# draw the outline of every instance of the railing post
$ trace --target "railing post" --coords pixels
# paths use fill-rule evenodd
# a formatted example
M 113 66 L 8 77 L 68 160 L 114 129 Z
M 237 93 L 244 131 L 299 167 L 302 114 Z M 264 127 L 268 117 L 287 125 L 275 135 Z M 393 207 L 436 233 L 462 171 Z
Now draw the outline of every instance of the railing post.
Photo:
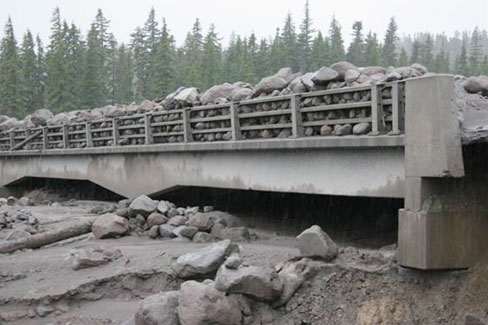
M 399 135 L 403 127 L 403 113 L 401 110 L 401 97 L 402 99 L 399 82 L 392 83 L 392 131 L 388 134 L 395 135 Z
M 119 145 L 119 136 L 118 123 L 118 119 L 114 118 L 112 119 L 112 123 L 113 141 L 114 142 L 113 145 L 115 146 Z
M 62 130 L 63 148 L 66 149 L 69 147 L 69 138 L 68 129 L 68 125 L 64 124 L 62 128 Z
M 43 131 L 42 135 L 43 143 L 43 149 L 46 150 L 49 148 L 48 135 L 48 127 L 43 127 L 42 131 Z
M 291 99 L 290 100 L 291 118 L 292 126 L 292 134 L 294 138 L 302 137 L 303 135 L 302 120 L 300 110 L 299 99 L 298 95 L 292 95 Z
M 184 139 L 185 142 L 192 142 L 193 140 L 192 131 L 191 133 L 190 114 L 190 109 L 183 109 L 182 114 L 183 123 Z
M 151 122 L 152 114 L 150 113 L 146 113 L 144 116 L 144 121 L 145 139 L 145 144 L 153 144 L 153 138 L 151 126 Z
M 12 129 L 9 133 L 10 141 L 10 149 L 8 150 L 12 151 L 15 145 L 15 135 L 13 130 Z
M 378 135 L 384 130 L 383 119 L 383 111 L 381 101 L 381 96 L 379 87 L 376 85 L 371 86 L 371 108 L 372 126 L 372 130 L 371 135 Z
M 237 107 L 235 103 L 231 101 L 230 105 L 230 109 L 231 123 L 232 140 L 235 141 L 240 140 L 242 137 L 241 133 L 239 120 L 237 112 Z
M 93 147 L 93 141 L 91 129 L 91 122 L 86 122 L 85 125 L 85 133 L 86 143 L 86 147 Z

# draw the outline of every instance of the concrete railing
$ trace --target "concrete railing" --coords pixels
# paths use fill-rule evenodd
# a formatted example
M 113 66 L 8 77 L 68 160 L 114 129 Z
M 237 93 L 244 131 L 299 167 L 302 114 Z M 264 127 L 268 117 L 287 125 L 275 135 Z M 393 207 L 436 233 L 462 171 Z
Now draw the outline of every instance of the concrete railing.
M 320 129 L 327 125 L 333 128 L 339 125 L 366 123 L 370 124 L 370 130 L 357 136 L 367 136 L 384 134 L 397 135 L 404 133 L 405 82 L 391 82 L 362 87 L 352 87 L 281 96 L 259 98 L 237 102 L 164 111 L 156 111 L 110 119 L 48 126 L 0 133 L 0 151 L 67 149 L 129 145 L 148 145 L 152 144 L 225 141 L 244 141 L 252 139 L 319 137 L 325 133 Z

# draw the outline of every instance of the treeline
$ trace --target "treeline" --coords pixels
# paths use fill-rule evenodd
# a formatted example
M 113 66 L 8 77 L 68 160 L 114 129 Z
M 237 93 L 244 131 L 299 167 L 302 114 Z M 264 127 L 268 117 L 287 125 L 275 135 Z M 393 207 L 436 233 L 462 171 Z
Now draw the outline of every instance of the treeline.
M 215 84 L 242 80 L 253 83 L 285 66 L 293 67 L 297 71 L 311 71 L 338 61 L 347 60 L 358 66 L 376 65 L 389 66 L 403 66 L 417 61 L 435 72 L 447 72 L 467 75 L 488 74 L 488 31 L 476 28 L 470 32 L 457 33 L 451 37 L 426 33 L 400 38 L 394 17 L 389 21 L 384 39 L 379 40 L 376 33 L 364 31 L 363 22 L 357 21 L 352 25 L 352 42 L 346 48 L 339 22 L 333 17 L 328 30 L 324 31 L 314 25 L 310 16 L 310 9 L 307 2 L 302 22 L 297 27 L 290 13 L 286 18 L 282 27 L 276 29 L 275 35 L 268 38 L 258 39 L 254 33 L 247 36 L 232 34 L 228 43 L 224 46 L 213 24 L 204 34 L 200 21 L 196 20 L 182 45 L 178 47 L 164 19 L 160 22 L 156 17 L 155 10 L 151 10 L 144 25 L 135 29 L 128 44 L 119 43 L 110 31 L 110 22 L 99 9 L 86 37 L 75 24 L 69 24 L 62 19 L 59 8 L 54 10 L 51 20 L 52 25 L 49 43 L 45 48 L 38 35 L 35 39 L 31 32 L 27 30 L 19 46 L 14 35 L 14 26 L 9 18 L 0 45 L 0 114 L 22 116 L 36 109 L 45 107 L 57 112 L 162 97 L 180 86 L 196 86 L 203 90 Z

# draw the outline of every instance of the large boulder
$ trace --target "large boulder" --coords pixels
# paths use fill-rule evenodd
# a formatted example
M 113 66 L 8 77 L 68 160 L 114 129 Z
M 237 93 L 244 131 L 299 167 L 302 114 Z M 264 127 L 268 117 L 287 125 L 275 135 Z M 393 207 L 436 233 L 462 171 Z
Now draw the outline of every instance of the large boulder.
M 424 74 L 428 73 L 429 72 L 427 68 L 424 66 L 418 63 L 415 63 L 411 65 L 412 68 L 416 70 L 423 75 Z
M 70 119 L 70 117 L 67 113 L 63 112 L 55 115 L 47 121 L 47 124 L 50 125 L 57 125 L 69 123 Z
M 371 76 L 377 74 L 386 74 L 386 69 L 380 66 L 368 66 L 361 69 L 361 73 L 367 76 Z
M 277 272 L 273 269 L 268 267 L 246 266 L 242 266 L 235 269 L 222 265 L 217 272 L 215 283 L 216 288 L 227 293 L 238 293 L 250 296 L 258 300 L 267 301 L 272 301 L 276 300 L 280 297 L 283 287 L 282 281 Z
M 463 84 L 463 88 L 469 93 L 481 93 L 488 96 L 488 77 L 484 76 L 481 76 L 477 77 L 473 76 L 466 79 L 466 80 Z
M 263 78 L 255 87 L 254 91 L 253 96 L 256 97 L 262 94 L 269 94 L 276 90 L 280 91 L 285 88 L 286 88 L 289 82 L 285 79 L 281 77 L 277 76 L 271 76 Z
M 317 85 L 327 85 L 329 82 L 337 80 L 339 77 L 339 73 L 336 71 L 330 68 L 326 67 L 323 67 L 316 72 L 315 72 L 312 78 L 313 83 Z
M 277 269 L 279 276 L 283 284 L 283 289 L 281 294 L 278 300 L 273 303 L 273 307 L 278 307 L 286 304 L 303 283 L 307 275 L 310 271 L 310 267 L 307 263 L 306 258 L 299 261 L 290 261 L 286 262 Z
M 202 325 L 206 324 L 221 325 L 239 325 L 243 324 L 243 315 L 242 311 L 249 308 L 241 295 L 227 295 L 223 292 L 216 289 L 212 280 L 206 280 L 202 283 L 195 281 L 187 281 L 181 284 L 178 301 L 178 312 L 179 320 L 181 325 Z
M 96 239 L 101 239 L 122 236 L 128 232 L 130 228 L 130 222 L 126 219 L 121 217 L 114 214 L 105 214 L 96 218 L 92 226 L 92 231 Z
M 182 255 L 171 266 L 180 278 L 189 278 L 213 275 L 215 272 L 230 254 L 239 250 L 238 246 L 229 240 L 225 240 L 196 251 Z
M 316 73 L 310 72 L 305 74 L 301 77 L 301 81 L 302 83 L 305 87 L 307 91 L 309 91 L 314 87 L 314 83 L 312 79 Z
M 335 71 L 339 74 L 338 79 L 338 80 L 343 81 L 345 80 L 345 75 L 348 70 L 358 70 L 358 69 L 354 64 L 344 61 L 339 61 L 341 62 L 337 62 L 331 65 L 330 68 L 331 69 Z
M 13 118 L 9 118 L 0 124 L 0 131 L 5 131 L 9 130 L 13 128 L 19 127 L 21 124 L 22 123 L 18 121 L 17 118 L 11 117 Z
M 162 214 L 156 212 L 152 212 L 147 218 L 147 224 L 150 229 L 153 226 L 158 226 L 167 223 L 168 219 L 167 217 Z
M 168 291 L 146 297 L 140 304 L 135 315 L 135 325 L 174 325 L 179 324 L 178 311 L 178 307 L 179 291 Z
M 126 114 L 126 110 L 122 107 L 112 107 L 105 115 L 106 117 L 113 118 L 124 116 Z
M 230 95 L 230 100 L 234 102 L 236 102 L 244 100 L 248 98 L 253 95 L 253 89 L 251 88 L 246 88 L 234 88 Z
M 294 74 L 292 68 L 288 67 L 283 67 L 285 68 L 281 68 L 274 76 L 283 78 L 284 79 L 289 83 L 290 82 L 297 77 L 299 76 Z
M 0 124 L 9 119 L 9 117 L 5 115 L 0 115 Z
M 220 85 L 216 85 L 210 88 L 202 94 L 200 100 L 203 106 L 204 105 L 210 104 L 214 103 L 217 98 L 222 98 L 231 99 L 231 94 L 234 89 L 232 85 L 228 83 L 225 83 Z
M 250 234 L 248 228 L 244 227 L 231 227 L 229 228 L 225 228 L 220 231 L 219 237 L 223 239 L 228 239 L 235 242 L 244 241 L 249 241 L 250 239 Z
M 198 88 L 193 87 L 189 87 L 182 90 L 174 97 L 174 100 L 183 106 L 193 106 L 198 104 L 199 102 L 200 96 L 200 92 Z
M 133 200 L 129 207 L 131 215 L 135 215 L 140 214 L 146 217 L 157 209 L 159 202 L 160 201 L 154 200 L 145 195 L 142 195 Z
M 337 255 L 338 251 L 338 247 L 330 237 L 322 230 L 320 226 L 315 225 L 305 230 L 299 235 L 296 237 L 298 246 L 301 256 L 308 257 L 318 258 L 322 259 L 326 261 L 330 261 L 334 259 Z
M 48 120 L 52 118 L 54 116 L 52 112 L 50 110 L 46 109 L 39 109 L 32 113 L 31 116 L 30 121 L 36 126 L 43 126 L 47 125 Z
M 213 223 L 209 214 L 205 213 L 197 213 L 192 216 L 189 219 L 187 223 L 188 226 L 196 227 L 199 231 L 206 231 L 206 232 L 210 231 L 213 225 Z
M 298 76 L 300 77 L 296 77 L 293 81 L 291 81 L 288 87 L 291 91 L 293 93 L 302 93 L 307 91 L 307 89 L 305 86 L 302 82 L 302 80 L 303 76 Z

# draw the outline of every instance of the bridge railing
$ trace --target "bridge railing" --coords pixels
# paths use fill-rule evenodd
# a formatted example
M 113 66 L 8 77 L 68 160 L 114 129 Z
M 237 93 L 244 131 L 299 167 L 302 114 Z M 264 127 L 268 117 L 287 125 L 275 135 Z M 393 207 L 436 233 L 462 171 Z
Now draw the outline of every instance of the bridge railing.
M 382 134 L 397 135 L 404 133 L 405 96 L 403 82 L 379 83 L 371 86 L 342 88 L 272 97 L 260 97 L 244 101 L 138 114 L 100 120 L 9 131 L 0 133 L 0 151 L 66 149 L 128 145 L 197 142 L 230 141 L 244 141 L 252 139 L 295 138 L 341 135 L 340 127 L 350 128 L 345 134 L 350 134 L 353 129 L 358 136 L 373 136 Z M 354 126 L 360 123 L 364 125 L 357 133 Z

